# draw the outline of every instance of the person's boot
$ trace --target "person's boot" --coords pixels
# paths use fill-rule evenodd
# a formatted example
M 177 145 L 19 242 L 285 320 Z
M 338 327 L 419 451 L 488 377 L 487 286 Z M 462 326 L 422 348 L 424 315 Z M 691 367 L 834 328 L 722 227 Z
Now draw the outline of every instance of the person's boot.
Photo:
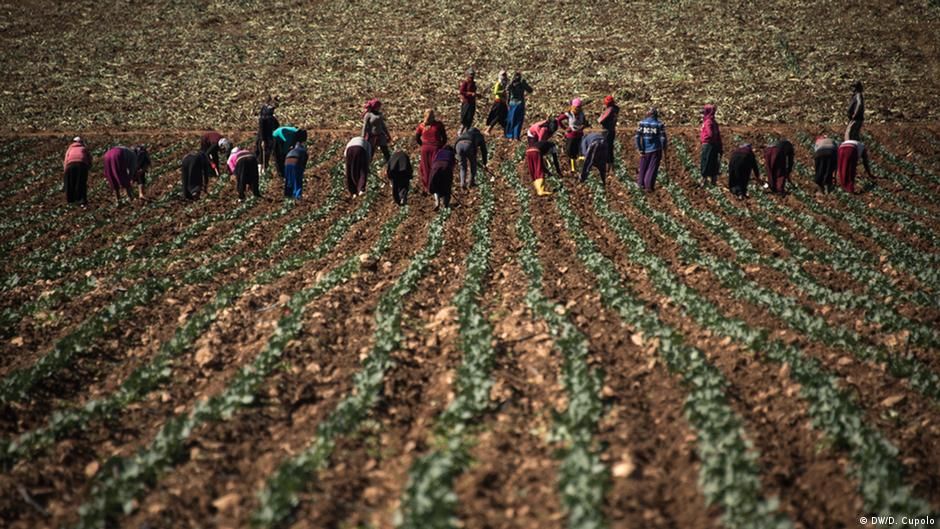
M 571 159 L 570 162 L 571 170 L 572 174 L 576 174 L 576 163 L 575 159 Z
M 435 211 L 439 210 L 440 206 L 440 199 L 438 195 L 439 194 L 433 193 L 435 205 L 434 208 Z
M 545 196 L 550 195 L 553 193 L 546 189 L 544 185 L 544 180 L 545 179 L 541 178 L 534 181 L 533 184 L 535 188 L 537 196 Z

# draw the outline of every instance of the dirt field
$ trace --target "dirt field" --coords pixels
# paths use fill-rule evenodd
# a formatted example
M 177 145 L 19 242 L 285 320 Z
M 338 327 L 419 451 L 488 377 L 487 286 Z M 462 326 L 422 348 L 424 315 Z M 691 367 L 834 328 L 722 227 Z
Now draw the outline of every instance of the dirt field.
M 0 4 L 0 125 L 0 527 L 293 528 L 824 528 L 937 526 L 940 515 L 940 46 L 937 2 L 868 2 L 855 6 L 810 2 L 641 3 L 221 2 L 115 2 Z M 550 198 L 534 195 L 520 144 L 490 135 L 490 161 L 473 189 L 455 192 L 456 207 L 438 212 L 414 179 L 409 207 L 397 207 L 375 161 L 365 196 L 347 197 L 342 148 L 358 129 L 362 101 L 381 96 L 397 147 L 418 156 L 411 132 L 425 106 L 438 107 L 453 138 L 458 114 L 457 83 L 472 64 L 482 93 L 500 68 L 523 70 L 534 87 L 528 117 L 560 112 L 572 95 L 587 97 L 590 118 L 600 113 L 599 98 L 614 92 L 622 108 L 615 168 L 602 185 L 596 172 L 584 184 L 566 172 L 549 180 Z M 239 201 L 232 176 L 214 177 L 200 201 L 180 198 L 179 162 L 211 127 L 245 147 L 253 143 L 259 102 L 266 93 L 281 95 L 280 121 L 311 127 L 303 200 L 284 201 L 280 176 L 263 174 L 261 198 Z M 774 196 L 752 181 L 748 200 L 736 200 L 724 186 L 699 185 L 698 110 L 704 102 L 717 102 L 726 147 L 789 138 L 798 152 L 789 195 Z M 809 141 L 821 132 L 841 137 L 850 80 L 865 81 L 868 119 L 863 131 L 875 178 L 860 178 L 860 194 L 816 192 Z M 147 142 L 154 161 L 146 200 L 116 206 L 102 176 L 101 156 L 110 145 Z M 660 106 L 671 139 L 655 193 L 638 190 L 632 129 L 650 105 Z M 94 155 L 87 209 L 64 206 L 61 157 L 74 134 L 83 135 Z

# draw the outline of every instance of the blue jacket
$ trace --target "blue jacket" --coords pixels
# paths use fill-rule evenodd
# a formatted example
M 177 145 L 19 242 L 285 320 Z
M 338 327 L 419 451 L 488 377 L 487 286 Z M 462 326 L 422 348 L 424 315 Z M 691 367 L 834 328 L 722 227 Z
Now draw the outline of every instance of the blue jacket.
M 635 137 L 636 148 L 642 153 L 649 153 L 665 149 L 667 145 L 667 137 L 664 124 L 657 119 L 650 116 L 639 122 Z

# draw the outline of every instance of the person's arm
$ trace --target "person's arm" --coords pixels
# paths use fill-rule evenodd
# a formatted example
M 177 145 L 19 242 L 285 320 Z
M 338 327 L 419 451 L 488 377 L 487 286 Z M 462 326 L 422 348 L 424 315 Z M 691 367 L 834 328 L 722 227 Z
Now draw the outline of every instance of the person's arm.
M 642 126 L 638 126 L 638 127 L 635 133 L 635 145 L 638 152 L 642 152 L 642 148 L 641 137 Z
M 533 93 L 533 88 L 529 85 L 527 81 L 524 80 L 523 83 L 523 87 L 524 91 L 530 94 Z
M 448 140 L 446 130 L 442 122 L 438 122 L 438 132 L 440 144 L 441 146 L 446 145 Z
M 660 132 L 662 158 L 664 162 L 666 158 L 667 149 L 668 145 L 668 137 L 664 125 L 661 125 Z
M 868 178 L 873 178 L 871 169 L 870 162 L 867 152 L 867 148 L 862 150 L 862 158 L 863 164 L 866 174 Z
M 363 123 L 360 135 L 362 137 L 365 139 L 367 136 L 370 120 L 368 112 L 364 117 L 363 119 Z
M 419 125 L 416 130 L 415 135 L 415 139 L 418 146 L 422 146 L 422 141 L 421 137 L 423 132 L 423 126 Z

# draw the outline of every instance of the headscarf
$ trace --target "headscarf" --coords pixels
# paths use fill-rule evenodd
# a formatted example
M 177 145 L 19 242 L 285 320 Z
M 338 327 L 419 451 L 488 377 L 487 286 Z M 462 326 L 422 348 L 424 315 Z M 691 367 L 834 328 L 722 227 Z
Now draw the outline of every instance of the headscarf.
M 469 78 L 469 76 L 474 76 L 475 74 L 475 70 L 471 67 L 466 70 L 466 74 Z
M 506 70 L 500 70 L 498 77 L 498 81 L 499 81 L 504 84 L 509 80 L 508 74 Z
M 654 119 L 658 119 L 658 108 L 654 107 L 652 107 L 647 111 L 646 116 Z
M 604 99 L 604 103 L 605 107 L 608 107 L 613 105 L 615 101 L 612 95 L 607 95 Z
M 582 105 L 582 100 L 577 97 L 571 100 L 571 107 L 574 109 L 580 108 Z
M 376 98 L 372 98 L 365 103 L 364 108 L 364 113 L 375 112 L 379 111 L 381 107 L 381 101 Z
M 231 141 L 226 138 L 221 138 L 218 143 L 219 148 L 225 150 L 229 149 L 231 146 Z
M 702 111 L 704 117 L 712 117 L 715 115 L 717 108 L 715 105 L 711 104 L 705 104 Z
M 74 143 L 78 143 L 84 145 L 84 140 L 79 136 L 77 136 L 73 138 L 72 142 Z

